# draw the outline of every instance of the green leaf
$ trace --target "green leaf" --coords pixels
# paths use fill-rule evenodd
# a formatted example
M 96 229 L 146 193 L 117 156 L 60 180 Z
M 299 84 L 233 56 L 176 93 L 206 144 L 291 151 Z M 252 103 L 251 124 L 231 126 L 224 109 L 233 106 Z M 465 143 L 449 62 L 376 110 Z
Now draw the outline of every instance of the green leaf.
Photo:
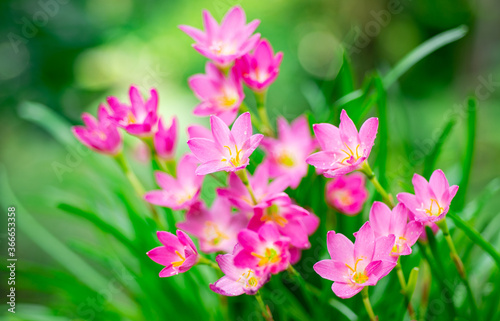
M 448 44 L 463 38 L 466 35 L 468 28 L 463 25 L 456 28 L 441 33 L 426 41 L 412 51 L 407 55 L 383 78 L 384 88 L 387 89 L 391 87 L 404 73 L 421 60 L 432 53 Z M 358 89 L 338 99 L 334 104 L 337 108 L 357 99 L 362 96 L 362 91 Z
M 453 213 L 448 213 L 447 216 L 452 219 L 456 226 L 462 230 L 471 240 L 479 246 L 491 256 L 494 260 L 500 269 L 500 255 L 494 247 L 488 242 L 475 230 L 466 222 L 461 219 L 461 218 Z
M 432 173 L 435 167 L 436 162 L 440 154 L 442 146 L 448 137 L 451 131 L 456 123 L 456 118 L 452 117 L 448 122 L 442 132 L 439 138 L 434 145 L 431 151 L 425 159 L 423 175 L 425 177 L 428 179 Z
M 467 105 L 467 131 L 466 146 L 465 155 L 464 159 L 462 163 L 462 177 L 460 183 L 460 187 L 454 200 L 451 205 L 454 210 L 458 212 L 464 208 L 467 190 L 469 182 L 473 159 L 475 141 L 476 129 L 477 105 L 477 100 L 473 97 L 469 97 Z
M 411 299 L 417 283 L 419 271 L 419 269 L 418 267 L 414 267 L 411 271 L 409 276 L 408 283 L 406 288 L 406 292 L 409 299 L 410 301 Z

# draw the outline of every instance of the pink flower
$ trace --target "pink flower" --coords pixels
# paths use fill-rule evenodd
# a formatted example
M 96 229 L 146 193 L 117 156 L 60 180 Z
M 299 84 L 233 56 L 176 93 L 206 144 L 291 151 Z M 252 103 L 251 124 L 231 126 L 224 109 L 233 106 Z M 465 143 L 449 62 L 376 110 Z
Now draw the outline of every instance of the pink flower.
M 341 234 L 337 234 L 333 231 L 328 232 L 327 237 L 327 246 L 331 259 L 323 260 L 315 264 L 313 268 L 321 277 L 333 281 L 332 290 L 339 298 L 349 298 L 360 292 L 365 286 L 374 285 L 382 278 L 388 274 L 396 265 L 396 261 L 390 255 L 395 239 L 394 235 L 376 238 L 369 222 L 366 222 L 357 233 L 354 244 L 346 237 Z
M 139 89 L 135 86 L 131 86 L 129 91 L 130 101 L 130 105 L 120 102 L 117 97 L 112 96 L 107 98 L 107 101 L 111 109 L 111 117 L 116 121 L 118 125 L 126 130 L 130 134 L 138 136 L 150 136 L 156 128 L 156 126 L 158 119 L 157 111 L 158 107 L 158 94 L 155 88 L 150 90 L 150 98 L 145 101 L 140 94 Z
M 222 119 L 227 125 L 231 124 L 237 116 L 238 110 L 244 98 L 240 77 L 237 73 L 234 68 L 230 70 L 228 78 L 212 63 L 206 63 L 206 74 L 198 74 L 190 77 L 188 81 L 190 87 L 194 92 L 196 96 L 201 102 L 194 110 L 194 114 L 198 116 L 204 116 L 215 115 Z
M 269 273 L 276 274 L 284 270 L 288 267 L 290 258 L 289 247 L 290 242 L 288 238 L 280 235 L 279 231 L 274 224 L 265 224 L 257 232 L 246 229 L 242 230 L 238 235 L 238 241 L 241 248 L 234 257 L 234 263 L 236 267 L 247 268 L 257 271 L 258 274 L 264 274 Z
M 391 254 L 395 256 L 402 255 L 408 255 L 412 253 L 411 247 L 415 244 L 422 231 L 422 224 L 415 221 L 410 221 L 408 224 L 408 210 L 404 205 L 400 203 L 391 210 L 386 204 L 379 202 L 374 202 L 370 211 L 369 217 L 369 221 L 374 231 L 376 237 L 394 235 L 395 237 L 395 242 Z
M 408 193 L 401 193 L 397 195 L 397 199 L 407 207 L 413 214 L 417 222 L 437 222 L 444 218 L 448 211 L 451 202 L 457 192 L 459 187 L 456 185 L 450 186 L 446 177 L 442 170 L 435 170 L 428 183 L 425 178 L 417 174 L 415 174 L 412 181 L 415 191 L 415 195 Z
M 261 134 L 252 135 L 251 114 L 247 112 L 239 116 L 234 123 L 230 131 L 228 127 L 221 119 L 216 116 L 210 116 L 213 140 L 205 138 L 193 138 L 188 141 L 189 148 L 202 164 L 196 170 L 196 175 L 204 175 L 219 171 L 233 172 L 245 168 L 249 162 L 249 157 L 258 146 L 263 137 Z
M 272 177 L 284 176 L 288 178 L 291 188 L 296 188 L 302 179 L 307 174 L 308 166 L 305 160 L 316 147 L 315 141 L 311 136 L 309 126 L 306 118 L 302 116 L 294 120 L 290 126 L 284 118 L 279 117 L 277 121 L 278 139 L 264 137 L 262 145 L 267 154 L 270 165 L 270 173 Z
M 213 140 L 213 136 L 210 130 L 205 127 L 201 125 L 192 125 L 187 128 L 187 131 L 189 139 L 196 138 L 205 138 L 211 140 Z
M 260 38 L 260 34 L 252 35 L 260 22 L 259 20 L 254 20 L 247 25 L 245 13 L 240 6 L 234 6 L 225 16 L 220 26 L 208 11 L 203 11 L 203 21 L 205 32 L 190 26 L 182 25 L 178 27 L 197 42 L 193 46 L 196 50 L 219 66 L 224 67 L 228 66 L 236 59 L 244 55 L 254 48 Z
M 306 162 L 320 170 L 324 170 L 324 176 L 329 177 L 334 177 L 349 173 L 358 169 L 364 161 L 368 158 L 375 139 L 378 127 L 378 118 L 370 118 L 364 123 L 358 133 L 356 127 L 345 111 L 346 110 L 342 110 L 339 127 L 324 123 L 313 125 L 314 131 L 322 150 L 308 157 Z
M 221 251 L 231 253 L 237 242 L 237 234 L 248 225 L 248 220 L 245 215 L 238 213 L 233 215 L 231 205 L 228 200 L 221 198 L 216 198 L 212 205 L 211 209 L 207 209 L 203 203 L 198 203 L 190 208 L 187 212 L 185 221 L 177 224 L 178 227 L 195 236 L 199 239 L 200 248 L 202 252 L 209 253 Z
M 76 126 L 72 127 L 72 131 L 76 138 L 83 144 L 94 151 L 105 154 L 114 155 L 118 154 L 122 148 L 122 138 L 116 126 L 109 118 L 109 114 L 103 105 L 100 105 L 98 112 L 98 119 L 96 119 L 91 115 L 87 113 L 82 113 L 82 119 L 85 125 L 86 126 Z
M 272 47 L 266 39 L 261 39 L 252 53 L 249 53 L 237 60 L 235 64 L 243 80 L 248 87 L 254 91 L 261 92 L 267 89 L 267 87 L 275 81 L 279 73 L 279 69 L 283 56 L 282 52 L 277 53 L 275 57 Z
M 263 225 L 270 224 L 275 225 L 281 235 L 288 237 L 291 245 L 299 249 L 305 249 L 310 247 L 308 236 L 314 233 L 319 224 L 319 219 L 313 214 L 301 207 L 293 204 L 288 195 L 284 193 L 280 193 L 279 195 L 267 200 L 262 204 L 255 207 L 254 214 L 248 225 L 248 229 L 258 231 Z
M 248 175 L 248 180 L 258 204 L 260 204 L 266 200 L 281 194 L 285 190 L 288 185 L 288 179 L 281 177 L 269 183 L 269 167 L 267 163 L 261 163 L 256 169 L 253 176 Z M 253 212 L 253 202 L 248 190 L 239 177 L 235 174 L 231 173 L 228 178 L 228 188 L 218 188 L 217 193 L 219 196 L 228 198 L 235 207 L 245 212 Z
M 364 204 L 368 197 L 368 192 L 365 186 L 365 180 L 364 175 L 357 173 L 352 173 L 354 174 L 340 176 L 333 179 L 328 182 L 325 189 L 326 193 L 325 198 L 328 204 L 336 209 L 340 212 L 351 216 L 359 213 L 362 209 Z
M 161 206 L 168 207 L 174 210 L 186 209 L 197 201 L 198 197 L 204 177 L 196 175 L 195 172 L 197 165 L 197 161 L 195 157 L 189 154 L 185 154 L 180 160 L 177 169 L 177 179 L 168 174 L 160 171 L 155 173 L 157 183 L 163 189 L 147 192 L 143 198 L 150 203 Z
M 157 236 L 162 245 L 153 249 L 146 254 L 156 263 L 166 266 L 161 271 L 159 275 L 161 277 L 167 277 L 183 273 L 190 269 L 197 262 L 198 254 L 197 250 L 193 242 L 185 233 L 180 230 L 176 231 L 177 236 L 171 233 L 160 231 L 157 232 Z
M 216 293 L 227 296 L 235 296 L 243 294 L 254 295 L 270 278 L 270 274 L 257 274 L 257 271 L 249 268 L 241 268 L 234 265 L 234 254 L 226 254 L 224 255 L 218 255 L 216 259 L 217 262 L 222 271 L 225 275 L 213 284 L 210 284 L 210 289 Z
M 425 227 L 427 226 L 430 227 L 433 233 L 434 234 L 435 234 L 439 231 L 439 227 L 434 223 L 429 221 L 425 222 L 424 221 L 422 225 L 421 223 L 421 228 L 420 232 L 419 241 L 424 242 L 428 242 L 428 239 Z M 413 213 L 410 210 L 408 213 L 408 217 L 410 221 L 415 221 L 415 217 Z
M 175 151 L 177 142 L 177 117 L 173 117 L 170 127 L 165 127 L 161 118 L 159 121 L 158 129 L 154 136 L 154 144 L 157 155 L 162 159 L 166 160 L 170 160 L 174 159 L 175 155 Z

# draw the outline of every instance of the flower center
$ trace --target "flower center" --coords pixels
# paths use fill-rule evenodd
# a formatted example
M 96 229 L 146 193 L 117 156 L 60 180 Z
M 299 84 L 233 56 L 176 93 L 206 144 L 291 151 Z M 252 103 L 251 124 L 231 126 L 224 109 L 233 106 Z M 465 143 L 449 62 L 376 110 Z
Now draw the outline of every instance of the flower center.
M 364 270 L 362 271 L 358 271 L 358 267 L 357 266 L 359 262 L 363 260 L 363 258 L 360 258 L 355 261 L 355 263 L 354 268 L 346 264 L 345 265 L 350 269 L 352 273 L 350 276 L 350 281 L 354 283 L 361 284 L 365 283 L 368 279 L 369 279 Z
M 224 158 L 220 161 L 224 162 L 228 162 L 231 166 L 236 167 L 240 166 L 241 164 L 240 153 L 242 152 L 241 148 L 239 151 L 238 149 L 236 145 L 235 144 L 235 149 L 234 153 L 228 146 L 222 146 L 228 149 L 229 155 L 229 157 L 228 158 Z
M 343 206 L 349 206 L 353 204 L 354 200 L 350 193 L 348 191 L 344 190 L 340 190 L 335 192 L 334 193 L 334 199 L 335 199 Z
M 137 120 L 133 113 L 130 110 L 127 115 L 127 120 L 128 124 L 133 124 L 137 122 Z
M 273 248 L 266 248 L 264 254 L 265 255 L 262 255 L 254 252 L 250 253 L 255 257 L 259 258 L 260 260 L 258 264 L 261 267 L 267 265 L 276 263 L 280 261 L 280 257 L 278 252 Z
M 287 151 L 283 152 L 277 157 L 278 164 L 279 163 L 287 167 L 293 167 L 295 163 L 293 158 L 292 157 Z
M 185 262 L 186 258 L 179 253 L 180 252 L 176 250 L 175 253 L 180 259 L 179 261 L 175 261 L 171 263 L 173 267 L 178 267 L 183 266 L 181 265 Z
M 339 162 L 344 163 L 344 161 L 346 161 L 350 164 L 354 163 L 356 161 L 360 158 L 359 153 L 358 155 L 359 144 L 356 146 L 355 151 L 355 153 L 345 142 L 344 145 L 345 145 L 347 150 L 343 149 L 341 151 L 346 154 L 346 157 Z
M 444 208 L 441 207 L 437 200 L 433 199 L 431 199 L 430 207 L 428 209 L 424 208 L 422 203 L 422 208 L 418 209 L 417 210 L 425 212 L 427 214 L 432 217 L 433 216 L 437 216 L 441 215 L 444 211 Z M 435 202 L 435 206 L 434 204 Z
M 266 208 L 264 214 L 261 218 L 261 221 L 267 222 L 268 221 L 272 221 L 279 225 L 279 226 L 283 227 L 288 223 L 287 219 L 280 215 L 279 212 L 279 208 L 276 204 L 272 204 L 270 207 Z
M 234 45 L 229 44 L 222 41 L 214 41 L 209 48 L 210 51 L 217 55 L 230 55 L 235 53 L 236 51 L 236 47 L 235 49 Z
M 249 270 L 241 274 L 240 278 L 236 281 L 242 284 L 247 288 L 250 287 L 254 287 L 258 286 L 260 278 L 256 276 L 255 277 L 255 272 L 253 270 L 249 269 Z
M 205 224 L 205 230 L 204 230 L 207 240 L 208 238 L 213 245 L 217 245 L 224 240 L 229 240 L 229 236 L 221 231 L 216 223 L 209 221 L 208 220 Z
M 400 253 L 403 249 L 403 246 L 406 242 L 407 241 L 405 237 L 401 236 L 395 241 L 395 243 L 392 249 L 392 253 L 396 254 Z
M 217 100 L 217 104 L 222 107 L 227 109 L 232 107 L 237 103 L 238 99 L 238 95 L 237 95 L 233 93 L 224 93 L 223 95 L 218 97 Z

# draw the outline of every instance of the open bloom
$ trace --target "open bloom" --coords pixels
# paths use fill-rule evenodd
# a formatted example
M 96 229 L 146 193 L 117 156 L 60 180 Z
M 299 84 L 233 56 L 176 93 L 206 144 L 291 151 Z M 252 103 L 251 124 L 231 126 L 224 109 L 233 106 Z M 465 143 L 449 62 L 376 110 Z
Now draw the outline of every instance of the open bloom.
M 421 222 L 437 222 L 444 218 L 448 211 L 451 202 L 457 192 L 459 187 L 456 185 L 450 186 L 446 177 L 442 170 L 437 169 L 431 176 L 429 182 L 424 178 L 421 175 L 415 174 L 412 181 L 415 191 L 415 195 L 408 193 L 401 193 L 397 195 L 397 199 L 407 207 L 413 214 L 416 221 Z
M 235 64 L 243 80 L 248 87 L 254 91 L 261 92 L 265 90 L 271 84 L 275 81 L 279 73 L 279 67 L 283 57 L 283 53 L 279 52 L 275 55 L 269 42 L 265 39 L 261 39 L 252 53 L 249 53 L 238 59 Z
M 169 127 L 164 126 L 162 119 L 159 120 L 158 129 L 154 136 L 154 144 L 155 150 L 158 156 L 162 159 L 167 160 L 171 160 L 174 158 L 177 141 L 177 117 L 173 117 L 171 124 Z
M 307 174 L 308 166 L 305 160 L 316 147 L 315 141 L 311 136 L 309 126 L 306 118 L 303 115 L 295 120 L 289 125 L 287 121 L 281 117 L 278 118 L 277 123 L 278 139 L 265 137 L 262 142 L 262 146 L 267 153 L 267 160 L 270 166 L 270 175 L 273 177 L 283 176 L 288 178 L 291 188 L 296 188 L 302 179 Z
M 203 23 L 205 32 L 190 26 L 182 25 L 178 27 L 197 42 L 193 46 L 196 50 L 206 57 L 210 59 L 220 67 L 225 67 L 229 65 L 236 59 L 244 55 L 254 48 L 260 38 L 260 34 L 252 35 L 260 22 L 259 20 L 254 20 L 247 25 L 245 13 L 240 6 L 234 6 L 226 15 L 219 26 L 217 22 L 207 10 L 203 11 Z
M 166 266 L 161 271 L 159 275 L 161 277 L 167 277 L 179 274 L 187 271 L 194 265 L 196 264 L 198 257 L 198 252 L 193 242 L 185 233 L 180 230 L 177 230 L 176 235 L 168 232 L 158 231 L 157 236 L 162 245 L 153 249 L 146 254 L 156 263 Z
M 319 224 L 319 219 L 313 214 L 301 207 L 294 204 L 286 193 L 281 193 L 270 199 L 255 207 L 253 216 L 248 225 L 248 229 L 256 231 L 265 224 L 274 224 L 282 235 L 287 236 L 290 240 L 291 245 L 299 249 L 309 248 L 310 244 L 308 238 L 317 228 Z
M 187 212 L 185 221 L 177 224 L 177 227 L 182 229 L 198 238 L 201 251 L 207 253 L 222 251 L 230 254 L 237 242 L 237 234 L 248 225 L 248 220 L 246 216 L 240 213 L 233 214 L 231 205 L 228 200 L 221 198 L 216 198 L 210 209 L 207 209 L 204 204 L 200 202 L 192 206 Z
M 354 215 L 358 213 L 362 210 L 364 204 L 368 197 L 368 192 L 365 186 L 365 180 L 364 175 L 357 173 L 353 173 L 351 174 L 337 177 L 328 182 L 325 189 L 325 198 L 328 204 L 338 210 L 338 211 L 347 215 Z
M 366 222 L 357 233 L 354 244 L 346 237 L 341 234 L 337 234 L 333 231 L 329 231 L 327 235 L 327 246 L 331 259 L 323 260 L 315 264 L 313 268 L 321 277 L 333 281 L 332 290 L 339 298 L 349 298 L 360 292 L 365 286 L 374 285 L 382 278 L 388 274 L 395 266 L 396 262 L 390 254 L 394 243 L 394 235 L 376 238 L 369 222 Z
M 308 157 L 306 162 L 323 171 L 324 176 L 329 177 L 336 177 L 357 170 L 361 165 L 369 156 L 371 150 L 377 133 L 378 125 L 378 118 L 370 118 L 363 124 L 358 134 L 356 127 L 343 109 L 340 118 L 340 124 L 338 128 L 330 124 L 325 123 L 313 125 L 314 131 L 322 150 Z
M 189 153 L 181 158 L 177 167 L 177 179 L 166 173 L 159 171 L 155 173 L 156 180 L 158 184 L 162 189 L 147 192 L 144 196 L 145 200 L 153 204 L 170 208 L 176 210 L 186 209 L 197 201 L 198 197 L 204 177 L 196 175 L 195 172 L 197 165 L 197 159 Z
M 107 98 L 108 103 L 111 109 L 111 117 L 116 121 L 118 125 L 126 130 L 130 134 L 138 136 L 151 136 L 156 128 L 158 117 L 157 111 L 158 107 L 158 94 L 155 88 L 150 90 L 150 99 L 144 100 L 136 86 L 131 86 L 129 91 L 130 101 L 130 105 L 126 103 L 121 103 L 116 97 L 112 96 Z
M 415 221 L 408 222 L 408 209 L 403 204 L 399 203 L 391 210 L 386 204 L 379 202 L 374 202 L 369 215 L 369 221 L 374 231 L 376 237 L 394 235 L 395 237 L 395 242 L 391 254 L 395 256 L 402 255 L 408 255 L 412 252 L 411 248 L 415 243 L 419 237 L 422 231 L 422 224 Z
M 213 140 L 205 138 L 192 138 L 187 142 L 190 149 L 202 164 L 196 170 L 196 175 L 204 175 L 219 171 L 233 172 L 245 168 L 249 162 L 249 157 L 258 146 L 263 137 L 263 134 L 258 134 L 252 135 L 252 127 L 250 113 L 246 112 L 239 116 L 234 123 L 230 131 L 228 127 L 221 119 L 216 116 L 211 116 L 211 128 Z
M 289 238 L 282 236 L 274 224 L 264 224 L 257 232 L 246 229 L 242 230 L 238 235 L 238 241 L 241 248 L 234 258 L 234 263 L 236 267 L 247 268 L 257 271 L 258 274 L 264 274 L 269 273 L 276 274 L 286 269 L 289 265 L 290 255 L 288 248 L 290 243 Z
M 214 65 L 211 63 L 206 63 L 206 74 L 198 74 L 189 78 L 188 82 L 190 87 L 201 102 L 194 110 L 194 114 L 198 116 L 204 116 L 215 115 L 222 119 L 227 125 L 231 124 L 237 116 L 238 110 L 244 98 L 240 77 L 237 73 L 234 68 L 230 70 L 228 77 Z
M 76 138 L 83 144 L 89 148 L 100 153 L 112 155 L 116 155 L 121 151 L 122 145 L 122 138 L 115 124 L 109 119 L 109 115 L 105 107 L 101 105 L 98 111 L 98 119 L 96 119 L 91 115 L 87 113 L 82 113 L 82 119 L 85 125 L 86 126 L 76 126 L 72 127 L 72 131 Z
M 288 185 L 288 179 L 284 177 L 280 177 L 269 183 L 269 167 L 267 163 L 261 163 L 256 169 L 253 176 L 248 174 L 248 179 L 258 205 L 266 200 L 281 194 L 285 190 Z M 228 188 L 218 188 L 217 193 L 219 196 L 228 198 L 235 207 L 245 212 L 253 212 L 254 205 L 250 193 L 241 180 L 235 173 L 231 173 L 228 178 Z
M 210 289 L 216 293 L 227 296 L 235 296 L 243 294 L 253 295 L 269 280 L 270 276 L 269 274 L 258 274 L 258 272 L 250 268 L 243 268 L 235 266 L 234 261 L 234 254 L 226 254 L 224 255 L 218 255 L 216 260 L 220 268 L 225 275 L 213 284 L 210 284 Z

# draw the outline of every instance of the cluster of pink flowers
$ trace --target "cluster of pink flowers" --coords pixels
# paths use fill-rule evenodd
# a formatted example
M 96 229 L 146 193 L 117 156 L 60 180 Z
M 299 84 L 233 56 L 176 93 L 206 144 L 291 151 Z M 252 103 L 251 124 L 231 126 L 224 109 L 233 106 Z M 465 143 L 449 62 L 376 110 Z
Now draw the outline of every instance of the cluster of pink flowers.
M 378 118 L 370 118 L 358 129 L 343 109 L 338 127 L 331 124 L 313 124 L 314 138 L 305 117 L 301 116 L 289 123 L 283 118 L 277 118 L 277 137 L 253 134 L 251 115 L 240 108 L 244 99 L 243 83 L 256 93 L 263 93 L 278 76 L 282 53 L 275 54 L 268 41 L 253 33 L 259 24 L 258 19 L 246 24 L 245 13 L 238 5 L 230 10 L 219 25 L 207 10 L 203 13 L 204 31 L 188 26 L 179 27 L 197 42 L 192 46 L 208 59 L 206 73 L 192 76 L 187 83 L 201 102 L 193 109 L 196 116 L 210 116 L 210 130 L 198 125 L 188 126 L 190 152 L 175 162 L 178 124 L 176 117 L 167 123 L 158 115 L 158 93 L 153 88 L 148 99 L 143 99 L 135 85 L 130 88 L 130 103 L 123 103 L 115 97 L 107 98 L 108 106 L 99 105 L 98 120 L 85 113 L 82 118 L 86 125 L 73 128 L 75 136 L 88 147 L 101 153 L 116 156 L 122 152 L 122 138 L 119 127 L 147 143 L 157 162 L 174 164 L 174 168 L 165 167 L 155 175 L 159 189 L 146 192 L 142 197 L 149 203 L 184 212 L 184 221 L 178 222 L 176 235 L 168 232 L 158 232 L 160 246 L 147 253 L 151 259 L 165 267 L 159 277 L 167 277 L 188 271 L 193 266 L 208 261 L 202 254 L 217 253 L 216 262 L 225 275 L 209 286 L 214 292 L 229 296 L 255 293 L 275 274 L 282 272 L 300 260 L 301 251 L 310 247 L 309 237 L 316 231 L 320 221 L 316 215 L 295 203 L 284 190 L 297 188 L 308 171 L 308 163 L 330 180 L 325 188 L 325 201 L 339 212 L 353 216 L 361 211 L 368 197 L 365 178 L 360 172 L 367 163 L 378 129 Z M 401 193 L 396 196 L 400 203 L 391 209 L 383 203 L 373 202 L 368 220 L 355 235 L 354 243 L 342 234 L 330 231 L 327 236 L 328 251 L 331 258 L 314 264 L 314 269 L 321 277 L 333 281 L 332 291 L 341 298 L 350 298 L 367 286 L 374 285 L 394 268 L 400 255 L 408 255 L 426 225 L 433 225 L 444 218 L 459 186 L 450 186 L 443 172 L 437 169 L 428 182 L 416 173 L 413 179 L 415 194 Z M 215 172 L 227 172 L 227 186 L 217 188 L 215 201 L 209 206 L 200 197 L 204 177 Z M 253 153 L 260 146 L 266 156 L 251 175 L 247 171 Z M 201 253 L 187 234 L 182 229 L 196 238 Z

